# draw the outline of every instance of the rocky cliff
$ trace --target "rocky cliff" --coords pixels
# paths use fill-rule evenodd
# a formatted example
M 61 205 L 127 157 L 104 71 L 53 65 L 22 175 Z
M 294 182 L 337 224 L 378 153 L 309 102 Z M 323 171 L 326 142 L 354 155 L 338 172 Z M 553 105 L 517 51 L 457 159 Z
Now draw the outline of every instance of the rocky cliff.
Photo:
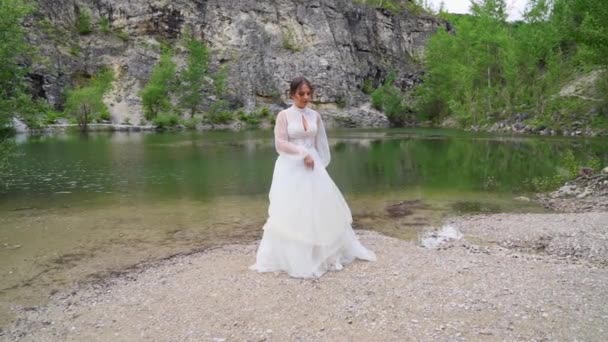
M 27 23 L 30 41 L 38 47 L 41 55 L 32 62 L 31 82 L 34 93 L 58 108 L 62 106 L 65 89 L 92 75 L 104 66 L 113 68 L 117 75 L 112 94 L 105 99 L 111 110 L 113 122 L 119 123 L 128 117 L 132 123 L 139 122 L 142 115 L 139 91 L 148 79 L 153 66 L 159 59 L 161 42 L 175 46 L 177 66 L 183 66 L 185 60 L 178 43 L 182 33 L 189 31 L 206 43 L 211 50 L 211 72 L 225 65 L 228 72 L 228 89 L 234 106 L 242 106 L 248 111 L 259 105 L 281 105 L 288 100 L 286 93 L 289 80 L 298 75 L 305 75 L 316 85 L 315 106 L 344 124 L 369 127 L 387 125 L 386 117 L 367 106 L 368 96 L 361 91 L 365 82 L 377 86 L 393 71 L 397 76 L 397 84 L 405 91 L 420 81 L 421 67 L 416 62 L 428 38 L 443 23 L 430 16 L 417 16 L 407 12 L 396 14 L 354 3 L 348 0 L 264 0 L 260 1 L 210 0 L 132 0 L 128 1 L 106 0 L 60 0 L 56 1 L 39 1 L 36 13 Z M 90 16 L 92 33 L 81 35 L 75 28 L 82 12 Z M 202 94 L 212 101 L 213 97 Z

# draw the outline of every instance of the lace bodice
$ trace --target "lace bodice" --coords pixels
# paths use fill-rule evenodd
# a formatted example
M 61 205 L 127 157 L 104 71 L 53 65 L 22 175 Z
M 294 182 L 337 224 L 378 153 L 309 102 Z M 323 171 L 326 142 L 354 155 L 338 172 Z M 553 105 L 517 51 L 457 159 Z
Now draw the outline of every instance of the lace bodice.
M 316 111 L 308 108 L 300 108 L 293 106 L 280 112 L 277 117 L 275 127 L 275 146 L 278 153 L 302 159 L 314 149 L 317 153 L 325 167 L 330 163 L 330 154 L 328 142 L 324 126 L 320 116 Z M 306 130 L 304 126 L 304 119 L 306 122 Z

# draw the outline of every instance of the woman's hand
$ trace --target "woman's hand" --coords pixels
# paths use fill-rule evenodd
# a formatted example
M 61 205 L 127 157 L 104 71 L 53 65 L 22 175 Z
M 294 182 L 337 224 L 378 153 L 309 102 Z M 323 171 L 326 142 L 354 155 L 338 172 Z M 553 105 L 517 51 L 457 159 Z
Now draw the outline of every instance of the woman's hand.
M 307 168 L 314 169 L 314 159 L 309 155 L 307 155 L 304 159 L 304 163 Z

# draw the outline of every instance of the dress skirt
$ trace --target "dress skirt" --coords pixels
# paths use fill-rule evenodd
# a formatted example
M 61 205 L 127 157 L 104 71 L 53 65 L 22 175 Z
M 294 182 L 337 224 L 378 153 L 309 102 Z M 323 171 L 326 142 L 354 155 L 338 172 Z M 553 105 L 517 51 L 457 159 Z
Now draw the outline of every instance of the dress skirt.
M 278 157 L 275 165 L 269 197 L 270 202 L 262 239 L 257 252 L 256 263 L 250 268 L 262 272 L 272 272 L 283 271 L 294 277 L 305 278 L 318 277 L 330 270 L 341 270 L 344 265 L 350 263 L 356 258 L 371 261 L 375 260 L 375 254 L 361 245 L 352 228 L 352 218 L 350 210 L 341 193 L 323 166 L 316 150 L 312 147 L 308 151 L 315 161 L 314 169 L 306 168 L 301 157 L 282 154 Z

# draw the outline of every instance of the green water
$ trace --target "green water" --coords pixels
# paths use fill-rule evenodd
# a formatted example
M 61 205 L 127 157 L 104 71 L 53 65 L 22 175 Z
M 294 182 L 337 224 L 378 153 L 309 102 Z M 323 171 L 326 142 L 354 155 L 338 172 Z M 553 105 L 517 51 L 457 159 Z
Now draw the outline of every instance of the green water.
M 103 133 L 84 135 L 40 136 L 28 138 L 18 144 L 18 157 L 13 163 L 8 176 L 1 179 L 0 202 L 22 203 L 25 206 L 55 206 L 71 203 L 75 200 L 99 200 L 111 193 L 122 193 L 131 197 L 149 197 L 166 199 L 185 198 L 203 201 L 226 195 L 240 196 L 265 194 L 270 184 L 275 155 L 269 131 L 179 133 L 167 134 L 145 133 Z M 564 152 L 569 149 L 583 162 L 594 156 L 607 161 L 606 142 L 601 139 L 542 138 L 538 137 L 503 137 L 438 130 L 350 130 L 332 132 L 332 163 L 328 169 L 344 193 L 367 193 L 418 187 L 443 191 L 491 191 L 497 193 L 518 193 L 532 190 L 527 183 L 531 178 L 548 176 L 556 172 Z
M 108 133 L 16 137 L 16 155 L 6 176 L 0 179 L 0 325 L 14 317 L 9 309 L 41 304 L 52 293 L 78 281 L 96 279 L 135 264 L 224 243 L 250 241 L 259 237 L 266 215 L 268 193 L 275 157 L 271 131 L 246 131 L 240 132 L 168 133 Z M 595 158 L 608 165 L 608 143 L 603 139 L 498 136 L 439 130 L 349 130 L 329 132 L 332 148 L 332 162 L 328 169 L 352 209 L 356 227 L 375 230 L 400 238 L 415 239 L 422 230 L 439 225 L 447 215 L 472 212 L 534 212 L 543 210 L 533 203 L 515 201 L 513 197 L 531 195 L 533 179 L 550 177 L 563 170 L 563 155 L 570 150 L 581 164 Z M 405 216 L 395 217 L 386 211 L 389 206 L 407 200 L 417 200 Z

